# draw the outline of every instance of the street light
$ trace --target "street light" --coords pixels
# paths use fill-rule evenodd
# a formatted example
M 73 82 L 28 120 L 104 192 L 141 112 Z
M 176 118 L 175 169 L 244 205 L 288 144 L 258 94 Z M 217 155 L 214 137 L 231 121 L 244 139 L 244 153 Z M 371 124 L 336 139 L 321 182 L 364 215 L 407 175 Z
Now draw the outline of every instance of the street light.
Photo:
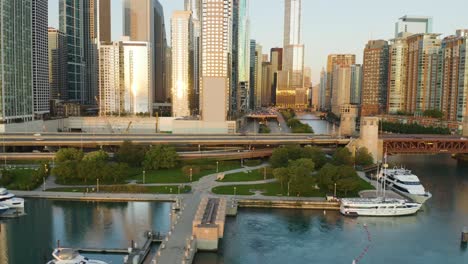
M 97 178 L 97 193 L 99 193 L 99 178 Z
M 290 182 L 292 181 L 288 181 L 288 189 L 287 196 L 290 196 Z
M 190 168 L 190 182 L 192 182 L 193 170 L 194 169 Z
M 219 171 L 219 161 L 216 162 L 217 166 L 217 174 Z
M 145 176 L 146 172 L 147 171 L 143 170 L 143 184 L 145 184 Z
M 337 185 L 335 181 L 334 186 L 334 198 L 338 197 L 336 195 L 336 187 Z
M 234 187 L 234 196 L 236 196 L 236 187 Z

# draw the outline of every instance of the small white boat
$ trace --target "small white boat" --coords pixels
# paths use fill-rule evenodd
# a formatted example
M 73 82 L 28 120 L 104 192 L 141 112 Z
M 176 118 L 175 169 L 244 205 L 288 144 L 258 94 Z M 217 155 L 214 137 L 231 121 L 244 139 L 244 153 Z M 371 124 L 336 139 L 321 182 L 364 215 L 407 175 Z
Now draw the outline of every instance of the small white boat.
M 396 192 L 410 199 L 415 202 L 419 203 L 423 203 L 432 197 L 431 193 L 426 191 L 424 187 L 421 183 L 418 177 L 409 170 L 402 168 L 394 168 L 388 170 L 384 172 L 387 186 Z
M 356 198 L 342 199 L 341 202 L 340 211 L 343 215 L 348 216 L 402 216 L 415 214 L 421 207 L 421 203 L 416 203 L 408 202 L 402 199 L 387 199 L 380 197 L 378 198 Z
M 14 194 L 8 192 L 8 190 L 4 188 L 0 188 L 0 204 L 3 205 L 7 206 L 11 209 L 23 209 L 24 207 L 24 199 L 16 197 Z
M 73 249 L 67 248 L 58 248 L 53 251 L 52 255 L 55 259 L 50 261 L 46 264 L 109 264 L 107 263 L 102 261 L 96 260 L 91 260 L 79 254 L 79 252 Z

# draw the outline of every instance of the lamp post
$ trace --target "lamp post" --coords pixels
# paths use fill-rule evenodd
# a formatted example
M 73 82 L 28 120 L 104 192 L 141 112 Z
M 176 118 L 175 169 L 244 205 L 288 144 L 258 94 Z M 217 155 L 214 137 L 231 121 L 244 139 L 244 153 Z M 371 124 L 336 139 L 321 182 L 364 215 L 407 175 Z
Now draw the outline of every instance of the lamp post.
M 99 193 L 99 178 L 97 178 L 97 193 Z
M 146 172 L 147 171 L 143 170 L 143 184 L 145 184 L 145 176 Z
M 234 196 L 236 196 L 236 187 L 234 187 Z
M 288 187 L 287 196 L 290 196 L 290 182 L 292 181 L 288 181 Z
M 219 161 L 216 162 L 217 168 L 217 174 L 219 171 Z
M 45 176 L 44 178 L 43 176 L 43 190 L 45 193 L 46 187 Z
M 190 168 L 190 182 L 192 182 L 193 170 L 194 169 Z
M 266 167 L 264 167 L 264 179 L 265 181 L 267 177 L 266 172 Z
M 337 185 L 335 181 L 334 186 L 334 198 L 336 198 L 336 187 Z

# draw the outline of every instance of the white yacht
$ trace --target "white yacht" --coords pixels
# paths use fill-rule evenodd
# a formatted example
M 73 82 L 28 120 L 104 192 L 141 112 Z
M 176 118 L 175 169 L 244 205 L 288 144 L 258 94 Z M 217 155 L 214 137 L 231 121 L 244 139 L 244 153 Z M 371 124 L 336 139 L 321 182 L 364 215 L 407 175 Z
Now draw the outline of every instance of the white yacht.
M 24 209 L 24 199 L 20 198 L 18 198 L 13 194 L 8 192 L 7 189 L 3 188 L 0 188 L 0 205 L 8 206 L 11 209 Z
M 409 202 L 403 199 L 386 198 L 386 191 L 385 184 L 379 184 L 379 182 L 385 182 L 387 173 L 386 172 L 388 164 L 383 164 L 383 172 L 381 169 L 378 174 L 377 189 L 377 198 L 355 198 L 343 199 L 341 200 L 340 211 L 344 216 L 402 216 L 415 214 L 420 209 L 422 205 L 421 203 Z
M 343 215 L 348 216 L 402 216 L 415 214 L 421 207 L 421 203 L 411 203 L 401 199 L 386 199 L 382 197 L 376 198 L 358 198 L 342 199 L 341 202 L 340 211 Z
M 79 254 L 77 250 L 66 248 L 58 248 L 53 251 L 52 255 L 55 259 L 50 261 L 46 264 L 106 264 L 108 263 L 102 261 L 96 260 L 91 260 Z
M 10 209 L 8 206 L 0 204 L 0 215 L 1 215 Z
M 384 176 L 386 184 L 390 188 L 394 191 L 410 199 L 415 202 L 419 203 L 423 203 L 432 197 L 431 193 L 426 191 L 420 181 L 418 177 L 409 170 L 402 168 L 394 168 L 392 169 L 386 170 Z

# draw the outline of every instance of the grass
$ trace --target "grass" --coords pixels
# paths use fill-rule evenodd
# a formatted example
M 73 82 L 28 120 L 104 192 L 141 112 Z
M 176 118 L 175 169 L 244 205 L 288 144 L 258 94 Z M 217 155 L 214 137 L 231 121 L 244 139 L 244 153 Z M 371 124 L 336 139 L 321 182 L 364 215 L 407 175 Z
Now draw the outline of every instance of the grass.
M 159 186 L 150 186 L 128 185 L 117 185 L 113 186 L 100 186 L 100 193 L 132 193 L 155 194 L 177 194 L 179 190 L 179 186 L 175 185 Z M 90 188 L 78 188 L 69 187 L 65 188 L 55 188 L 47 189 L 47 191 L 56 192 L 76 192 L 83 193 L 87 191 L 91 192 L 94 191 Z M 180 193 L 189 193 L 191 190 L 191 186 L 184 185 L 180 190 Z
M 285 185 L 282 189 L 280 182 L 275 182 L 273 183 L 264 184 L 244 185 L 237 185 L 219 186 L 212 189 L 212 193 L 223 195 L 234 195 L 234 186 L 235 188 L 235 195 L 246 196 L 254 195 L 256 191 L 261 191 L 263 196 L 268 196 L 287 197 L 287 188 Z M 297 193 L 290 192 L 291 197 L 325 197 L 327 192 L 328 191 L 312 188 L 302 193 L 298 196 Z M 359 187 L 357 191 L 353 192 L 348 192 L 346 197 L 359 197 L 358 193 L 363 190 L 367 190 L 374 189 L 374 187 L 365 181 L 359 178 Z M 338 196 L 344 197 L 344 193 L 338 192 Z
M 255 170 L 248 172 L 241 172 L 232 174 L 228 174 L 224 176 L 224 179 L 219 181 L 220 182 L 241 182 L 256 181 L 260 181 L 265 179 L 264 170 L 266 169 L 257 169 L 259 170 Z M 273 178 L 272 171 L 269 167 L 266 170 L 266 179 L 271 179 Z
M 197 181 L 201 178 L 208 175 L 213 174 L 217 172 L 215 160 L 195 160 L 191 161 L 186 161 L 182 162 L 180 166 L 176 168 L 153 171 L 146 172 L 145 177 L 145 183 L 186 183 L 190 182 L 190 173 L 188 172 L 189 168 L 192 168 L 192 182 Z M 239 161 L 218 161 L 219 172 L 222 172 L 241 168 Z M 142 184 L 142 171 L 138 176 L 131 178 L 136 181 Z M 187 169 L 184 173 L 183 168 Z

